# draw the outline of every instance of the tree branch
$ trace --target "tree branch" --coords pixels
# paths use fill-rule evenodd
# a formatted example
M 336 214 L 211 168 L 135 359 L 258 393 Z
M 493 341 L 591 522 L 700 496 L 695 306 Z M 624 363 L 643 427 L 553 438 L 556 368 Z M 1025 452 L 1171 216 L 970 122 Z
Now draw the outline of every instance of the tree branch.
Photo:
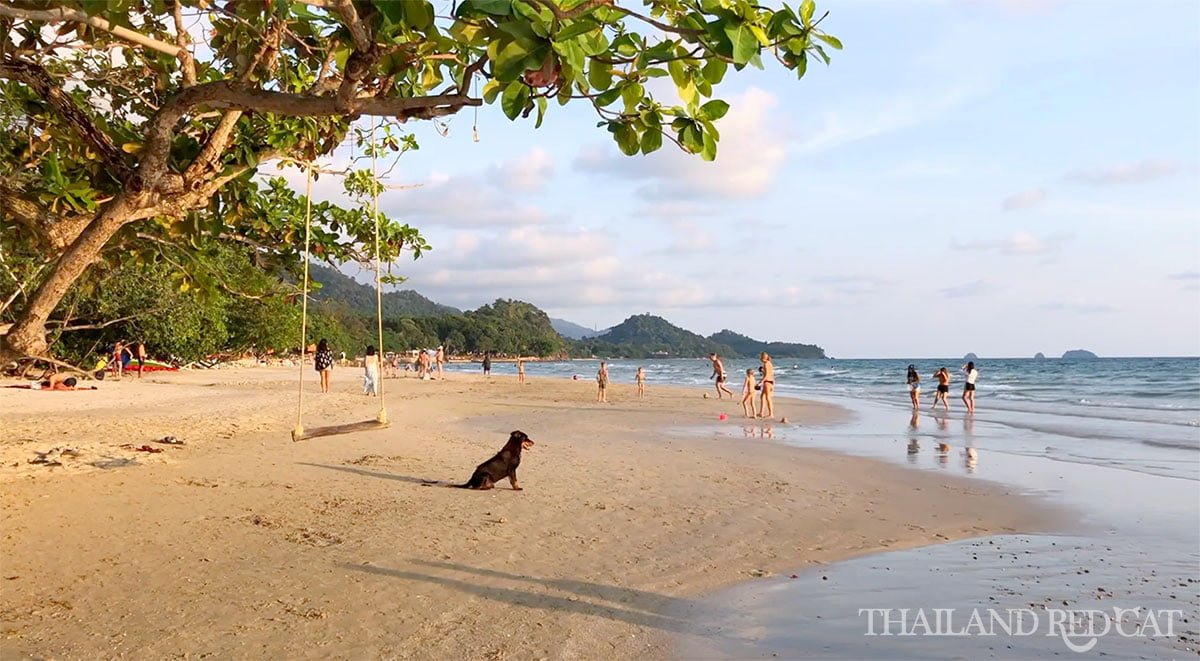
M 96 150 L 114 178 L 124 182 L 132 172 L 125 160 L 123 152 L 117 148 L 109 135 L 98 128 L 90 118 L 49 74 L 44 68 L 37 64 L 20 60 L 11 59 L 0 62 L 0 78 L 15 80 L 28 86 L 58 112 L 76 134 Z
M 89 25 L 125 40 L 181 59 L 186 55 L 186 50 L 121 26 L 113 24 L 102 18 L 91 16 L 80 10 L 59 7 L 46 10 L 23 9 L 10 6 L 6 4 L 0 4 L 0 16 L 6 16 L 18 19 L 41 22 L 62 21 L 72 21 Z
M 334 0 L 332 3 L 343 18 L 352 38 L 357 51 L 365 53 L 372 49 L 373 43 L 370 35 L 365 25 L 360 19 L 352 0 Z
M 176 32 L 176 42 L 179 49 L 179 56 L 184 87 L 189 87 L 195 85 L 197 81 L 195 61 L 189 49 L 190 43 L 190 37 L 183 23 L 182 4 L 180 0 L 174 0 L 173 15 Z
M 80 330 L 99 330 L 122 322 L 127 321 L 151 314 L 161 312 L 162 308 L 142 311 L 138 313 L 97 324 L 90 324 L 70 326 L 66 326 L 66 321 L 49 320 L 46 326 L 55 325 L 59 326 L 58 333 Z

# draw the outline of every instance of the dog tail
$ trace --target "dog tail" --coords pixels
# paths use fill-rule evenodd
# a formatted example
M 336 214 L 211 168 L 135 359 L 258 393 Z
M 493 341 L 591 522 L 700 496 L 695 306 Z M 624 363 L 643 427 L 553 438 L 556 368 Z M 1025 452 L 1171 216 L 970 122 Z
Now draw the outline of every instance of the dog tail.
M 469 488 L 469 482 L 462 484 L 448 484 L 442 485 L 448 488 L 458 488 L 465 489 Z

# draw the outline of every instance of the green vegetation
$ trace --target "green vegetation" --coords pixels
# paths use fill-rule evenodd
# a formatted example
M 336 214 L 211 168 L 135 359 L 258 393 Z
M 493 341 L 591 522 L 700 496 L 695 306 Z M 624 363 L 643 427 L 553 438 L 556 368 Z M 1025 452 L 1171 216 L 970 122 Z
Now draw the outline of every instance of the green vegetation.
M 824 350 L 817 345 L 779 342 L 761 342 L 729 330 L 723 330 L 718 333 L 711 335 L 709 339 L 728 347 L 733 351 L 735 356 L 748 357 L 757 357 L 760 353 L 765 352 L 775 358 L 822 359 L 826 358 Z
M 673 325 L 661 317 L 645 314 L 632 316 L 598 337 L 585 339 L 572 344 L 572 356 L 583 357 L 592 356 L 630 358 L 685 358 L 706 356 L 713 352 L 725 357 L 757 357 L 763 350 L 776 357 L 799 358 L 825 358 L 824 352 L 819 346 L 776 342 L 766 343 L 726 330 L 706 338 Z
M 666 141 L 710 161 L 717 156 L 718 123 L 730 106 L 712 95 L 728 73 L 773 60 L 803 77 L 810 57 L 828 62 L 827 48 L 841 48 L 839 40 L 823 32 L 812 0 L 774 10 L 746 0 L 647 0 L 643 4 L 576 0 L 462 0 L 456 3 L 382 0 L 239 2 L 200 0 L 40 0 L 0 3 L 0 235 L 0 359 L 47 353 L 50 330 L 70 326 L 72 291 L 119 271 L 167 282 L 205 307 L 229 284 L 215 277 L 202 256 L 238 250 L 262 273 L 294 282 L 304 254 L 306 200 L 279 178 L 264 181 L 255 175 L 262 162 L 311 163 L 353 138 L 359 157 L 397 155 L 418 147 L 400 128 L 408 120 L 436 119 L 484 104 L 498 104 L 509 120 L 526 119 L 539 127 L 552 102 L 591 104 L 603 127 L 625 155 L 654 152 Z M 384 264 L 429 248 L 417 230 L 374 213 L 363 202 L 383 187 L 358 160 L 342 181 L 359 206 L 349 208 L 313 201 L 312 254 L 333 264 L 379 258 Z M 215 307 L 197 336 L 220 337 Z M 670 104 L 659 103 L 651 92 L 668 80 Z M 360 117 L 378 118 L 378 131 L 352 125 Z M 247 342 L 246 329 L 225 327 L 231 341 Z
M 312 299 L 317 301 L 342 302 L 350 309 L 374 317 L 377 309 L 376 292 L 373 286 L 364 286 L 353 279 L 332 268 L 314 264 L 310 266 L 310 279 L 321 285 L 312 292 Z M 436 303 L 412 290 L 384 292 L 382 302 L 384 317 L 422 317 L 461 313 L 458 309 Z

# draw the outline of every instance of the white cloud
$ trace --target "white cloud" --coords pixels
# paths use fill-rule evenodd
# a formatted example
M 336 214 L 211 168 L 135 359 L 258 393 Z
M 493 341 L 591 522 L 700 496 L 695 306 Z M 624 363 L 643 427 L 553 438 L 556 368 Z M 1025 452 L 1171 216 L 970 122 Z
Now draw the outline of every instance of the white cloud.
M 543 225 L 560 221 L 561 217 L 549 213 L 540 207 L 522 202 L 520 193 L 504 189 L 505 182 L 479 174 L 451 175 L 435 172 L 420 187 L 410 190 L 390 191 L 380 199 L 380 209 L 392 218 L 421 226 L 466 227 Z
M 491 176 L 503 183 L 505 187 L 521 191 L 539 191 L 554 177 L 554 165 L 553 160 L 547 152 L 538 146 L 521 157 L 491 168 Z
M 963 86 L 950 89 L 938 94 L 924 94 L 899 96 L 888 99 L 876 99 L 854 104 L 851 108 L 826 113 L 818 120 L 816 128 L 801 130 L 797 144 L 798 150 L 803 153 L 819 152 L 839 146 L 864 140 L 900 130 L 917 126 L 940 118 L 975 96 L 976 91 L 973 87 Z
M 968 250 L 991 251 L 1006 255 L 1036 255 L 1049 253 L 1057 250 L 1073 237 L 1067 234 L 1054 234 L 1039 238 L 1025 231 L 1017 231 L 1005 238 L 993 240 L 982 240 L 962 242 L 956 240 L 951 242 L 951 247 L 958 250 Z
M 996 287 L 982 280 L 976 280 L 961 285 L 957 285 L 940 289 L 939 292 L 948 297 L 955 298 L 967 298 L 981 296 L 993 292 Z
M 1075 300 L 1054 302 L 1042 304 L 1037 306 L 1041 310 L 1067 312 L 1077 314 L 1096 314 L 1116 311 L 1114 307 L 1108 304 L 1096 303 L 1092 303 L 1085 299 L 1077 299 Z
M 1069 173 L 1063 178 L 1067 181 L 1074 183 L 1097 186 L 1106 186 L 1146 182 L 1169 177 L 1181 171 L 1181 165 L 1174 161 L 1163 159 L 1149 159 L 1135 163 L 1121 164 L 1087 170 L 1077 170 Z
M 786 156 L 785 141 L 769 128 L 780 122 L 773 112 L 778 103 L 777 97 L 771 93 L 751 86 L 743 94 L 729 99 L 729 114 L 715 124 L 721 136 L 715 162 L 705 162 L 696 155 L 686 154 L 668 142 L 660 151 L 647 156 L 624 157 L 612 143 L 583 148 L 573 166 L 582 171 L 645 182 L 637 191 L 641 197 L 657 201 L 699 197 L 713 197 L 735 199 L 758 196 L 771 187 Z
M 1009 211 L 1022 210 L 1031 208 L 1041 203 L 1047 196 L 1045 189 L 1039 187 L 1018 193 L 1005 198 L 1002 203 L 1002 210 Z

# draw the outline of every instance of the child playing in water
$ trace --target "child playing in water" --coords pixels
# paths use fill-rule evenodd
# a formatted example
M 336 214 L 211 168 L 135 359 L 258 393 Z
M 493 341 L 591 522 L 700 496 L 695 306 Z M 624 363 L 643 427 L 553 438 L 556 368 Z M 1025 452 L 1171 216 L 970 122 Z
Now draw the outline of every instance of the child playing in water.
M 645 386 L 645 373 L 643 367 L 638 367 L 635 378 L 637 389 L 637 394 L 639 398 L 644 398 Z
M 753 371 L 752 369 L 747 369 L 745 373 L 745 379 L 743 385 L 743 391 L 742 404 L 745 417 L 750 418 L 754 418 L 758 415 L 754 405 L 754 393 L 757 388 Z

